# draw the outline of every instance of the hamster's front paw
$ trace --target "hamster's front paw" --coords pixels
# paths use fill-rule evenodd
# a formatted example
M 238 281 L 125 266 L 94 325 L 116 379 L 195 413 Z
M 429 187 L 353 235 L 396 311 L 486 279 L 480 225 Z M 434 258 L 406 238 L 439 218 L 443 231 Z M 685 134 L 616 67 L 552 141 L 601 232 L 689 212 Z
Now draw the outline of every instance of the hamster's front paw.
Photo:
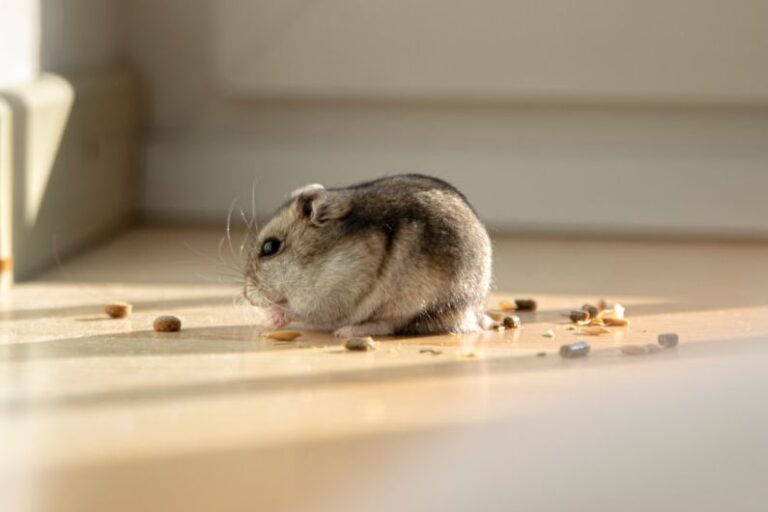
M 286 310 L 279 308 L 270 308 L 269 313 L 270 320 L 274 327 L 278 328 L 283 327 L 291 322 L 290 314 Z
M 366 336 L 385 336 L 394 334 L 394 329 L 389 323 L 375 322 L 345 326 L 334 331 L 334 335 L 338 337 L 346 338 Z

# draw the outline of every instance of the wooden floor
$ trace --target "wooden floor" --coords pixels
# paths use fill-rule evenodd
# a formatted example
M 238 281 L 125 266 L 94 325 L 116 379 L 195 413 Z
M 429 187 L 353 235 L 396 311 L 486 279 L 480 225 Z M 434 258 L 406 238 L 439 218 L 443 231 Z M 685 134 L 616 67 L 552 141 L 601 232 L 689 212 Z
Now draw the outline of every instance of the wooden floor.
M 263 341 L 257 312 L 238 301 L 237 272 L 226 242 L 218 255 L 219 231 L 150 228 L 133 231 L 32 282 L 1 292 L 0 308 L 0 510 L 138 510 L 349 510 L 767 510 L 768 496 L 768 244 L 685 243 L 501 237 L 495 240 L 496 295 L 489 300 L 493 308 L 500 298 L 535 297 L 540 310 L 522 314 L 523 329 L 470 335 L 381 340 L 375 353 L 349 353 L 327 334 L 308 332 L 293 343 Z M 600 337 L 576 336 L 562 313 L 601 298 L 626 305 L 630 326 Z M 653 343 L 660 332 L 679 332 L 680 348 L 632 358 L 619 352 L 624 344 Z M 177 314 L 185 323 L 181 333 L 153 333 L 151 322 L 159 314 Z M 557 356 L 559 345 L 586 339 L 593 351 L 586 359 L 566 360 Z M 104 318 L 102 304 L 119 300 L 132 302 L 135 314 L 121 321 Z

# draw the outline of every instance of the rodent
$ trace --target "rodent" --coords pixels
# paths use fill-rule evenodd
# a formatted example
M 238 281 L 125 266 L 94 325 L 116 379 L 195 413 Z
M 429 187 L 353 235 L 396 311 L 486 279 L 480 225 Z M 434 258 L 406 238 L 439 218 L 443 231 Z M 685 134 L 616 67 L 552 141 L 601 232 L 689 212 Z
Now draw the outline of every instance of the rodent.
M 487 328 L 492 321 L 484 315 L 484 305 L 491 283 L 492 248 L 487 231 L 465 196 L 452 185 L 440 179 L 420 174 L 404 174 L 386 177 L 342 188 L 328 188 L 315 184 L 297 189 L 255 236 L 249 250 L 245 267 L 245 296 L 253 304 L 267 309 L 275 326 L 281 327 L 296 320 L 313 329 L 333 331 L 341 337 L 471 332 Z

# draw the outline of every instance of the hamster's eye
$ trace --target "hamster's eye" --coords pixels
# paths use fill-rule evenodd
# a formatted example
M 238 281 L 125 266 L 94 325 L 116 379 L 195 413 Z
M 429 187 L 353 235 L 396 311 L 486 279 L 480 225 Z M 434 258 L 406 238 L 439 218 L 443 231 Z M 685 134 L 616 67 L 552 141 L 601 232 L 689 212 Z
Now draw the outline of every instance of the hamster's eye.
M 270 237 L 265 240 L 262 245 L 259 256 L 263 257 L 270 256 L 276 254 L 280 250 L 282 243 L 278 238 Z

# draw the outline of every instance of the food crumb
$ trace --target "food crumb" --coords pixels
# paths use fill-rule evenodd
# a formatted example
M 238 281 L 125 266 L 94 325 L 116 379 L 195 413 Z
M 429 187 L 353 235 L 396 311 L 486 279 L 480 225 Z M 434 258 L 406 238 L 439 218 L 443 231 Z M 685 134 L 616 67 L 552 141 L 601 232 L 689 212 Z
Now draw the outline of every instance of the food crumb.
M 266 338 L 281 341 L 292 341 L 301 336 L 302 333 L 297 331 L 271 331 L 262 333 L 262 336 Z
M 131 314 L 132 310 L 132 305 L 127 303 L 111 303 L 104 306 L 104 311 L 109 317 L 114 318 L 124 318 Z
M 375 341 L 370 337 L 355 337 L 347 340 L 344 345 L 348 351 L 371 351 L 376 349 Z
M 555 336 L 556 336 L 554 331 L 550 329 L 543 333 L 542 336 L 548 338 L 555 338 Z
M 582 327 L 575 331 L 575 334 L 579 335 L 583 335 L 598 336 L 611 333 L 611 331 L 603 327 L 595 325 L 586 326 Z
M 440 350 L 429 348 L 423 348 L 425 349 L 420 349 L 419 353 L 424 354 L 430 354 L 435 356 L 440 355 L 444 353 Z
M 156 318 L 153 323 L 154 330 L 158 332 L 178 332 L 181 328 L 181 320 L 174 316 L 169 315 L 165 315 Z

